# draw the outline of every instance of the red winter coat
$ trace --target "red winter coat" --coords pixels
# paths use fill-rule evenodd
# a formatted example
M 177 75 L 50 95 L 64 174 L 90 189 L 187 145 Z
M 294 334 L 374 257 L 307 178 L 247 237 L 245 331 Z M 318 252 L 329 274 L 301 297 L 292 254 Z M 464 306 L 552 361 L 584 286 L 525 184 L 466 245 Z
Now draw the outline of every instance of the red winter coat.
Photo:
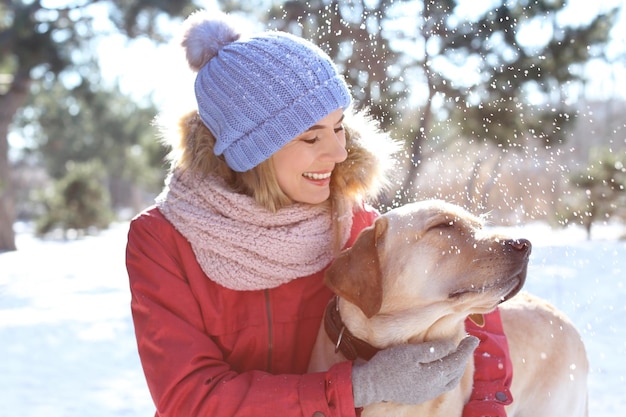
M 324 309 L 332 293 L 323 285 L 323 272 L 294 280 L 277 288 L 259 291 L 233 291 L 213 282 L 202 271 L 187 240 L 168 222 L 156 208 L 151 208 L 132 220 L 128 237 L 127 262 L 132 298 L 131 304 L 139 353 L 149 389 L 157 409 L 157 416 L 211 417 L 226 416 L 269 416 L 312 417 L 317 411 L 328 417 L 355 416 L 351 380 L 351 361 L 338 364 L 325 373 L 305 374 Z M 348 246 L 352 245 L 361 229 L 370 225 L 378 214 L 373 209 L 356 213 Z

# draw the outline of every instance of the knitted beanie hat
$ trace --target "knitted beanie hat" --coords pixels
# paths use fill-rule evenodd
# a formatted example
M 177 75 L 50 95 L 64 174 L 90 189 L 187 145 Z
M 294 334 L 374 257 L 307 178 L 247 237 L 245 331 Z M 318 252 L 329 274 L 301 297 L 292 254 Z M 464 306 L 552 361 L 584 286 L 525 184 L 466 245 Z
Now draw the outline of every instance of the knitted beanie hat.
M 190 68 L 197 72 L 195 83 L 195 92 L 200 118 L 216 139 L 214 150 L 215 155 L 224 155 L 226 162 L 233 170 L 241 172 L 251 169 L 268 158 L 298 135 L 304 132 L 321 119 L 339 108 L 346 109 L 352 101 L 346 84 L 328 56 L 319 48 L 310 42 L 284 32 L 270 31 L 247 37 L 241 36 L 230 18 L 225 13 L 200 11 L 193 14 L 185 21 L 182 43 Z

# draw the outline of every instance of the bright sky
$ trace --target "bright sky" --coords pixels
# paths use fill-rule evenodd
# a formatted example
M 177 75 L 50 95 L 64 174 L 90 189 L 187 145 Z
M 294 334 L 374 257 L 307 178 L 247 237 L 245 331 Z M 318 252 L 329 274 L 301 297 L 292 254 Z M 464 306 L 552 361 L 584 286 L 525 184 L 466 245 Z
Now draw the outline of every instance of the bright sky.
M 106 79 L 119 79 L 122 90 L 139 98 L 152 94 L 156 104 L 164 110 L 174 110 L 178 113 L 194 106 L 193 86 L 194 74 L 188 69 L 184 56 L 175 39 L 166 44 L 158 46 L 146 39 L 139 39 L 129 43 L 121 36 L 110 36 L 102 42 L 99 49 L 102 71 Z M 569 0 L 570 5 L 569 12 L 563 15 L 564 20 L 585 23 L 598 13 L 624 3 L 624 0 Z M 626 79 L 626 69 L 623 64 L 614 68 L 613 75 L 606 68 L 590 67 L 590 73 L 602 75 L 591 80 L 591 88 L 599 94 L 613 94 L 616 89 L 614 79 Z M 614 30 L 614 44 L 608 51 L 614 50 L 626 51 L 626 17 L 623 12 L 621 18 L 622 22 L 618 23 Z M 494 0 L 462 0 L 460 10 L 470 15 L 480 9 L 479 4 L 487 8 Z M 179 29 L 179 24 L 173 24 L 171 28 L 173 37 Z M 205 7 L 212 7 L 213 1 L 207 0 Z M 537 28 L 537 36 L 542 36 L 541 28 Z

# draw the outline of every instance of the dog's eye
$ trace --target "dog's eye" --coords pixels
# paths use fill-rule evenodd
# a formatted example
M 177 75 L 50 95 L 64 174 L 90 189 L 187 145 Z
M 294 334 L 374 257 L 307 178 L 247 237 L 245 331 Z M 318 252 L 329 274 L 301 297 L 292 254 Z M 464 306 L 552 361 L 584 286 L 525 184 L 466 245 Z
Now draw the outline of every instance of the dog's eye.
M 438 222 L 437 222 L 430 226 L 428 230 L 431 231 L 435 231 L 433 232 L 439 231 L 439 233 L 443 233 L 444 231 L 448 231 L 454 228 L 455 224 L 453 220 L 443 220 Z
M 453 220 L 446 220 L 445 222 L 441 222 L 434 227 L 436 228 L 450 228 L 455 226 L 455 224 Z

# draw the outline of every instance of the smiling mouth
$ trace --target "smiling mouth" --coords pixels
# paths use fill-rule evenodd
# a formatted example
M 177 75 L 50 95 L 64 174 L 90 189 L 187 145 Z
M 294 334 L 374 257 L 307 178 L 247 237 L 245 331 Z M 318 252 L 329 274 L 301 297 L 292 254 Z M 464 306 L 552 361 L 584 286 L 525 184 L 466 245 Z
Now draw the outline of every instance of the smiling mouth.
M 326 172 L 328 173 L 304 173 L 302 174 L 305 178 L 315 180 L 323 180 L 327 179 L 331 177 L 331 172 Z

